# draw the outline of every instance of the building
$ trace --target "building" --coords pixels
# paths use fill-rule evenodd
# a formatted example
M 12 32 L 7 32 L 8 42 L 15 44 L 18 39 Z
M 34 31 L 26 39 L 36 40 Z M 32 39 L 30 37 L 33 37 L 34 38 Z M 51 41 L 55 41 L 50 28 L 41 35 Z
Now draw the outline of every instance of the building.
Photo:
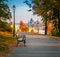
M 40 27 L 40 22 L 38 20 L 34 21 L 31 17 L 31 19 L 28 23 L 27 25 L 29 29 L 29 33 L 30 32 L 34 31 L 34 33 L 39 33 Z

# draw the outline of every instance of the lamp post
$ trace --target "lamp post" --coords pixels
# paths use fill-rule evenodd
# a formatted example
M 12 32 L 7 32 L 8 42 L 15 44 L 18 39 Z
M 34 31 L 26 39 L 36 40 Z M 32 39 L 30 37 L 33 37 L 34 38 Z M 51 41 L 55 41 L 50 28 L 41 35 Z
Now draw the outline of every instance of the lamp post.
M 40 23 L 37 19 L 36 24 L 36 25 L 38 33 L 39 33 L 40 25 Z
M 13 28 L 13 36 L 15 36 L 15 8 L 16 8 L 14 4 L 13 7 L 13 23 L 14 21 Z

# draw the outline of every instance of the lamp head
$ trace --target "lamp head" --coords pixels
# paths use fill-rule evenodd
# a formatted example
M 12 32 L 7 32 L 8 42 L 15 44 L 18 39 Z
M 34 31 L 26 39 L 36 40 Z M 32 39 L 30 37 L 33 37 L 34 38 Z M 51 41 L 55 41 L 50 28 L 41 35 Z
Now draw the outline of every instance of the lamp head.
M 16 8 L 14 4 L 13 6 L 13 10 Z

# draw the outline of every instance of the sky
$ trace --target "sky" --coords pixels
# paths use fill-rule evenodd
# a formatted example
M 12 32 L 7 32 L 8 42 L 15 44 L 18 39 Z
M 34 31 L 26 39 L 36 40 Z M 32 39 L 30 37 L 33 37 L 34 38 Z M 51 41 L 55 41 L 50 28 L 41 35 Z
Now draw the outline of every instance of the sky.
M 37 15 L 33 15 L 33 12 L 28 12 L 29 8 L 30 10 L 29 6 L 24 3 L 25 0 L 9 0 L 9 4 L 8 2 L 11 12 L 12 12 L 12 17 L 11 21 L 13 21 L 13 11 L 12 6 L 15 5 L 16 6 L 15 13 L 15 21 L 16 23 L 20 23 L 20 19 L 21 20 L 25 23 L 28 23 L 29 22 L 31 18 L 35 21 L 38 19 L 40 21 L 41 20 L 41 16 L 38 17 Z

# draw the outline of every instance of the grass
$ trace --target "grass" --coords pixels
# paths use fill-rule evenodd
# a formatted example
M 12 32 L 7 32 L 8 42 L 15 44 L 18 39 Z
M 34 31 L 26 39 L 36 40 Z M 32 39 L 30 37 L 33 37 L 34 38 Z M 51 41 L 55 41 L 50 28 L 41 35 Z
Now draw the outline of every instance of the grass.
M 12 33 L 6 32 L 0 32 L 0 52 L 3 52 L 9 49 L 9 47 L 11 47 L 15 45 L 16 43 L 16 37 L 14 37 L 13 38 Z

